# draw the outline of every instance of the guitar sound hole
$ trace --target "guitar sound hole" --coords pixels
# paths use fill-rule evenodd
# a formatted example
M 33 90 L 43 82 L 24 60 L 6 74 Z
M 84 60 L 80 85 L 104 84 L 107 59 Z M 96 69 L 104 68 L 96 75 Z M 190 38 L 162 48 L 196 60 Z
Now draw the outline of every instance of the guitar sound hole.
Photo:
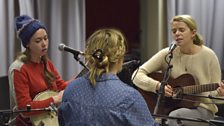
M 183 95 L 183 89 L 181 88 L 175 88 L 174 91 L 173 97 L 171 98 L 178 99 L 182 99 L 183 97 L 182 93 Z

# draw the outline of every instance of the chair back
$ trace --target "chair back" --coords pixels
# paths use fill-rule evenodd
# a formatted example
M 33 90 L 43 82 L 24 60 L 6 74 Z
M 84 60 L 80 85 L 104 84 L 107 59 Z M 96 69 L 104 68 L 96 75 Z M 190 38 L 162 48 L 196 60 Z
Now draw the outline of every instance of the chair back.
M 10 98 L 9 89 L 9 85 L 8 76 L 1 76 L 0 79 L 0 110 L 6 110 L 10 109 L 10 100 L 9 96 Z

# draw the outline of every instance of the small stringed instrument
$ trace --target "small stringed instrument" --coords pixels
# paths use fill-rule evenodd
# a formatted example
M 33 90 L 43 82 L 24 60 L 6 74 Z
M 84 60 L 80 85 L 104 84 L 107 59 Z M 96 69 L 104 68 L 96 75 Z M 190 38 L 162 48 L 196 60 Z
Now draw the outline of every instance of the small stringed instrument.
M 34 125 L 35 126 L 59 126 L 57 114 L 54 112 L 46 112 L 44 113 L 39 115 L 35 115 L 30 117 L 31 121 Z M 45 90 L 47 91 L 42 92 L 35 96 L 34 101 L 43 100 L 56 95 L 59 93 L 51 90 Z M 89 71 L 87 68 L 84 68 L 76 77 L 76 78 L 80 77 L 85 74 Z
M 195 81 L 192 75 L 188 74 L 184 74 L 174 79 L 173 78 L 169 78 L 168 83 L 173 89 L 175 93 L 177 98 L 179 97 L 179 99 L 171 98 L 173 97 L 164 97 L 160 103 L 158 107 L 158 109 L 157 114 L 166 115 L 168 115 L 171 110 L 172 112 L 172 110 L 184 107 L 187 108 L 196 108 L 194 107 L 198 104 L 191 102 L 197 99 L 192 96 L 183 94 L 196 94 L 215 90 L 219 87 L 218 83 L 207 84 L 199 85 L 195 85 Z M 141 93 L 145 100 L 147 104 L 150 111 L 153 112 L 157 101 L 157 94 L 150 92 L 145 91 L 139 88 L 138 89 L 140 93 Z M 162 73 L 154 72 L 152 74 L 151 72 L 148 76 L 156 80 L 161 81 L 162 81 L 163 78 L 163 74 Z M 181 100 L 182 99 L 186 99 L 191 100 L 191 101 Z
M 59 126 L 58 119 L 56 112 L 51 111 L 49 112 L 45 112 L 39 115 L 30 116 L 30 119 L 34 126 Z M 43 100 L 56 95 L 59 93 L 51 90 L 47 90 L 43 92 L 42 92 L 35 96 L 34 100 L 33 98 L 34 101 Z

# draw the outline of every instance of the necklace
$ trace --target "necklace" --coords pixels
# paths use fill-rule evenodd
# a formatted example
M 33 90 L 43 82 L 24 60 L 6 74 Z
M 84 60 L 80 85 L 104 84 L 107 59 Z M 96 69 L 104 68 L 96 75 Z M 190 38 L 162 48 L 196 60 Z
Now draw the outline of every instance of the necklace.
M 180 57 L 180 64 L 182 67 L 183 71 L 188 72 L 189 72 L 189 70 L 191 66 L 192 59 L 192 55 L 181 54 Z
M 189 72 L 190 68 L 192 64 L 192 56 L 194 55 L 186 55 L 186 60 L 185 64 L 186 62 L 185 67 L 185 72 Z

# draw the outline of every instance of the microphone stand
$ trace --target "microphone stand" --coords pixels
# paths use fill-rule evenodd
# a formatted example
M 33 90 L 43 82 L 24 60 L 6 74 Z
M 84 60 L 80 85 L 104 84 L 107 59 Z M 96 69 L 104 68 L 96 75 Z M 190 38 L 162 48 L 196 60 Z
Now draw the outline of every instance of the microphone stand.
M 181 120 L 187 121 L 200 122 L 206 123 L 211 125 L 212 126 L 216 126 L 215 123 L 224 124 L 222 121 L 215 122 L 217 121 L 213 120 L 207 120 L 196 118 L 197 119 L 189 118 L 175 117 L 171 116 L 161 115 L 151 115 L 154 117 L 158 117 L 162 119 L 163 120 L 169 119 L 173 119 L 178 120 L 176 121 L 181 123 Z M 162 123 L 161 126 L 166 126 L 166 124 Z
M 74 59 L 79 62 L 79 64 L 83 66 L 85 69 L 89 70 L 87 66 L 80 60 L 79 55 L 81 53 L 75 53 L 77 54 L 72 53 L 74 54 Z
M 188 121 L 201 122 L 208 123 L 208 124 L 216 126 L 217 125 L 224 125 L 224 121 L 222 120 L 210 119 L 212 120 L 205 120 L 197 118 L 198 119 L 185 118 L 175 117 L 162 115 L 158 115 L 154 114 L 153 116 L 155 117 L 159 117 L 163 120 L 161 120 L 162 124 L 165 124 L 164 120 L 167 119 L 177 119 L 175 120 L 179 121 L 183 120 Z M 224 98 L 215 97 L 210 95 L 206 96 L 195 94 L 183 94 L 185 93 L 179 95 L 182 97 L 185 96 L 189 96 L 201 98 L 206 98 L 218 100 L 222 100 L 223 102 Z M 210 104 L 216 104 L 214 103 L 210 102 L 212 103 L 207 103 Z
M 52 106 L 45 108 L 35 109 L 31 109 L 31 107 L 32 106 L 28 105 L 27 104 L 26 109 L 22 110 L 0 110 L 0 126 L 6 126 L 10 124 L 10 123 L 5 122 L 9 119 L 10 115 L 11 116 L 15 114 L 21 113 L 24 112 L 40 111 L 51 111 L 53 110 Z
M 161 103 L 163 96 L 164 98 L 165 88 L 165 87 L 168 82 L 167 82 L 169 78 L 169 74 L 171 70 L 171 69 L 173 66 L 172 64 L 171 66 L 171 61 L 173 57 L 173 53 L 172 51 L 174 50 L 171 50 L 167 55 L 165 58 L 166 61 L 166 58 L 169 54 L 169 61 L 167 62 L 168 66 L 164 74 L 163 79 L 161 82 L 160 88 L 158 92 L 157 102 L 156 103 L 153 114 L 156 115 L 158 110 L 158 108 L 160 104 L 160 101 Z
M 219 100 L 223 101 L 224 99 L 224 98 L 220 98 L 216 97 L 210 95 L 206 96 L 194 94 L 181 94 L 184 96 L 189 96 L 201 98 L 207 98 L 212 99 Z M 224 125 L 224 121 L 223 120 L 211 119 L 213 120 L 209 120 L 209 122 L 215 124 L 220 125 Z M 210 104 L 214 104 L 216 103 L 212 103 Z
M 180 95 L 186 96 L 190 96 L 202 98 L 206 98 L 218 100 L 224 100 L 224 98 L 220 98 L 216 97 L 210 95 L 206 96 L 195 94 L 182 94 Z M 214 102 L 214 104 L 215 104 L 215 103 Z

